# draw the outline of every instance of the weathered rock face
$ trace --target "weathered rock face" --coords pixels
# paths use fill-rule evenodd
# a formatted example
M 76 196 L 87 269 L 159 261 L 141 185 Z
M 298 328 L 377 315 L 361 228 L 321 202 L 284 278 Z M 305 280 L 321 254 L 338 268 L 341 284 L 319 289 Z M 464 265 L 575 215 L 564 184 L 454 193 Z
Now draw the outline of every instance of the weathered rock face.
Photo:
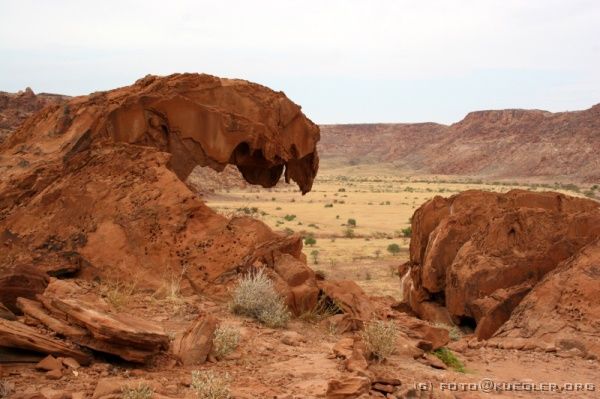
M 517 341 L 525 338 L 535 342 L 538 346 L 577 351 L 583 356 L 600 358 L 600 341 L 597 336 L 600 329 L 600 299 L 598 295 L 600 284 L 600 238 L 586 246 L 574 256 L 564 261 L 554 270 L 546 275 L 513 311 L 510 320 L 502 326 L 496 334 L 497 339 L 512 339 Z
M 179 275 L 183 269 L 195 288 L 216 294 L 226 292 L 226 285 L 235 280 L 237 271 L 254 266 L 250 260 L 265 259 L 283 259 L 285 253 L 304 265 L 300 237 L 283 238 L 259 221 L 248 218 L 226 219 L 211 210 L 182 182 L 196 164 L 220 170 L 228 164 L 235 165 L 249 183 L 274 186 L 282 175 L 297 182 L 302 192 L 309 192 L 318 167 L 317 144 L 320 130 L 284 95 L 247 81 L 220 79 L 209 75 L 180 74 L 166 77 L 147 76 L 131 86 L 72 99 L 63 105 L 46 108 L 30 118 L 0 146 L 0 239 L 3 250 L 0 254 L 0 271 L 14 264 L 30 264 L 39 269 L 72 273 L 85 278 L 94 276 L 137 280 L 142 284 L 159 284 L 171 275 Z M 313 276 L 309 275 L 304 282 L 288 287 L 294 294 L 294 305 L 315 303 L 317 291 Z M 298 298 L 300 287 L 311 287 L 303 290 L 310 298 Z M 263 262 L 275 269 L 277 263 Z
M 66 146 L 59 149 L 66 161 L 77 153 L 93 147 L 121 142 L 151 147 L 172 154 L 168 164 L 183 180 L 196 165 L 209 166 L 221 171 L 227 164 L 235 164 L 249 183 L 270 187 L 276 184 L 285 169 L 286 180 L 295 180 L 303 192 L 309 191 L 318 167 L 316 144 L 319 139 L 319 129 L 302 114 L 300 107 L 290 101 L 281 93 L 276 93 L 262 86 L 239 80 L 222 79 L 208 75 L 182 74 L 163 78 L 149 76 L 138 81 L 132 86 L 73 99 L 61 107 L 54 107 L 32 119 L 12 136 L 6 147 L 11 148 L 37 138 L 40 149 L 47 154 L 43 145 L 59 142 Z M 56 140 L 57 135 L 64 139 Z
M 505 194 L 469 191 L 447 198 L 435 197 L 416 210 L 412 220 L 413 236 L 410 249 L 410 278 L 404 280 L 405 299 L 420 317 L 442 322 L 451 318 L 458 323 L 473 323 L 477 325 L 476 333 L 481 338 L 490 338 L 501 325 L 509 319 L 512 311 L 542 279 L 562 262 L 579 253 L 582 248 L 600 236 L 600 204 L 594 201 L 571 197 L 556 193 L 537 193 L 515 190 Z

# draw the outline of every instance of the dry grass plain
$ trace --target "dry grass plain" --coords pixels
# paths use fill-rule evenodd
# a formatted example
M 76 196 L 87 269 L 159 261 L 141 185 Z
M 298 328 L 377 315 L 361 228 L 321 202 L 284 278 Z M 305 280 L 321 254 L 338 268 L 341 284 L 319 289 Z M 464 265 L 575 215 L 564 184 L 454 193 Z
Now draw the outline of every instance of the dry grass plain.
M 295 185 L 281 183 L 276 187 L 268 189 L 253 186 L 243 189 L 218 190 L 213 194 L 205 195 L 206 203 L 218 212 L 229 216 L 244 215 L 256 217 L 274 229 L 288 234 L 297 233 L 305 237 L 313 236 L 316 242 L 312 245 L 304 245 L 304 251 L 312 268 L 323 272 L 326 276 L 354 280 L 371 295 L 390 295 L 399 299 L 401 295 L 399 280 L 396 271 L 398 265 L 408 260 L 409 239 L 403 232 L 410 224 L 410 217 L 421 204 L 437 195 L 449 196 L 465 190 L 474 189 L 502 192 L 517 188 L 541 191 L 557 191 L 572 195 L 579 195 L 561 185 L 545 184 L 541 185 L 529 182 L 487 182 L 475 179 L 440 176 L 410 176 L 400 174 L 393 169 L 379 165 L 359 165 L 325 169 L 321 169 L 311 192 L 303 196 L 299 194 Z M 391 243 L 400 246 L 400 252 L 393 254 L 386 250 Z M 356 227 L 349 224 L 349 219 L 356 220 Z

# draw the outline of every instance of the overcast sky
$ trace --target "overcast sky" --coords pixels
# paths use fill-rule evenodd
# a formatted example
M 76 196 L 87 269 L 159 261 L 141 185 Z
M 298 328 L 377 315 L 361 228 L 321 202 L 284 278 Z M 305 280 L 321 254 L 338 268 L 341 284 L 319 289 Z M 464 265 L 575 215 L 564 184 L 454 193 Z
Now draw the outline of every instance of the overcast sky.
M 17 91 L 29 85 L 35 92 L 53 92 L 75 95 L 127 85 L 147 74 L 163 75 L 178 72 L 204 72 L 220 76 L 248 79 L 282 91 L 302 106 L 306 114 L 317 123 L 385 122 L 433 121 L 452 124 L 471 110 L 505 108 L 536 108 L 554 111 L 584 109 L 600 102 L 600 0 L 398 1 L 356 0 L 284 1 L 231 0 L 197 1 L 62 1 L 0 0 L 0 91 Z

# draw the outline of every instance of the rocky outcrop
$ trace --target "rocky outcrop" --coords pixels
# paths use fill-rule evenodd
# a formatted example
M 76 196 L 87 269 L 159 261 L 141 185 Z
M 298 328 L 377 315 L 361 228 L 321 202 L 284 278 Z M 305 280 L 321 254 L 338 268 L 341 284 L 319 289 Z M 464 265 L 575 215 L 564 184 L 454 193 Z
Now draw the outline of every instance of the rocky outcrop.
M 148 342 L 149 335 L 128 337 L 129 341 L 110 343 L 102 338 L 123 335 L 130 324 L 116 316 L 102 314 L 102 322 L 116 329 L 108 332 L 95 323 L 96 317 L 86 302 L 72 303 L 63 293 L 54 298 L 46 289 L 44 306 L 24 301 L 17 307 L 17 296 L 32 300 L 44 289 L 46 276 L 75 277 L 98 281 L 133 281 L 141 288 L 159 288 L 174 276 L 183 276 L 182 291 L 224 298 L 240 273 L 256 267 L 266 267 L 294 313 L 299 314 L 313 308 L 319 293 L 314 274 L 306 265 L 300 236 L 285 237 L 273 232 L 262 222 L 249 218 L 227 218 L 212 212 L 184 182 L 196 165 L 220 171 L 227 165 L 235 166 L 248 183 L 272 187 L 283 175 L 287 181 L 295 181 L 303 193 L 310 190 L 318 168 L 317 144 L 320 130 L 283 94 L 249 82 L 196 74 L 178 74 L 167 77 L 147 76 L 131 86 L 74 98 L 63 104 L 46 107 L 23 123 L 0 147 L 0 280 L 4 304 L 9 308 L 23 312 L 50 328 L 57 328 L 80 345 L 141 362 L 164 346 L 164 341 Z M 84 339 L 55 316 L 61 312 L 70 314 L 78 327 L 86 331 Z M 141 320 L 131 330 L 152 331 Z
M 179 274 L 184 267 L 187 276 L 202 287 L 234 279 L 236 271 L 242 267 L 240 259 L 251 258 L 263 243 L 282 239 L 261 222 L 247 218 L 227 219 L 211 211 L 182 182 L 196 164 L 220 170 L 228 164 L 235 165 L 248 182 L 268 186 L 276 184 L 281 175 L 297 182 L 302 192 L 309 191 L 319 166 L 316 146 L 320 130 L 301 113 L 300 108 L 282 94 L 246 81 L 222 79 L 208 75 L 180 74 L 166 77 L 147 76 L 131 86 L 72 99 L 65 104 L 47 108 L 29 119 L 0 147 L 0 226 L 3 248 L 0 263 L 2 269 L 18 262 L 46 269 L 49 258 L 68 263 L 65 258 L 69 253 L 79 267 L 71 270 L 83 276 L 136 277 L 148 283 L 159 283 L 168 274 Z M 296 236 L 294 249 L 284 246 L 274 251 L 290 254 L 302 262 L 300 239 Z
M 509 109 L 471 112 L 462 120 L 449 126 L 431 123 L 339 125 L 321 125 L 322 135 L 321 151 L 325 155 L 324 162 L 333 164 L 392 163 L 396 168 L 407 173 L 478 176 L 488 178 L 514 179 L 536 177 L 553 183 L 557 181 L 596 183 L 600 182 L 600 158 L 599 154 L 600 132 L 600 103 L 586 110 L 554 113 L 537 110 Z
M 600 204 L 595 201 L 571 197 L 556 193 L 537 193 L 515 190 L 504 194 L 476 191 L 467 191 L 448 198 L 437 197 L 422 205 L 414 214 L 412 220 L 413 237 L 410 246 L 410 276 L 404 280 L 405 300 L 418 315 L 432 321 L 474 325 L 478 338 L 490 338 L 510 317 L 513 310 L 547 275 L 572 256 L 577 256 L 584 247 L 600 236 Z
M 43 93 L 35 94 L 32 89 L 28 87 L 23 91 L 16 93 L 12 93 L 0 92 L 0 144 L 13 131 L 31 115 L 47 106 L 64 103 L 69 98 L 67 96 Z

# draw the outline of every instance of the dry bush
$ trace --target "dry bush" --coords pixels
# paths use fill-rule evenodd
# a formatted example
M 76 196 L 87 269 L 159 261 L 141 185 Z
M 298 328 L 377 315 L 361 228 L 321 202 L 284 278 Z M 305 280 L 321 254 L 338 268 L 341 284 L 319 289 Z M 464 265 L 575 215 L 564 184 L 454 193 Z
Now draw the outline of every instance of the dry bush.
M 134 282 L 124 283 L 116 280 L 114 281 L 102 281 L 100 288 L 100 294 L 108 303 L 118 310 L 128 305 L 136 289 L 136 283 Z
M 303 313 L 299 317 L 302 321 L 316 323 L 328 318 L 336 314 L 344 313 L 343 312 L 338 304 L 325 295 L 321 295 L 318 300 L 314 308 Z
M 396 346 L 396 341 L 398 333 L 396 325 L 391 321 L 386 321 L 376 320 L 366 325 L 361 335 L 364 343 L 369 351 L 380 361 L 387 359 L 394 353 Z
M 124 386 L 122 389 L 122 396 L 121 394 L 122 399 L 150 399 L 154 394 L 153 389 L 144 383 L 140 383 L 137 387 Z
M 192 382 L 191 387 L 195 392 L 199 399 L 229 399 L 231 396 L 229 388 L 229 375 L 226 374 L 222 376 L 215 373 L 211 370 L 204 370 L 200 371 L 192 371 Z
M 213 342 L 213 351 L 216 358 L 221 359 L 223 358 L 235 350 L 238 346 L 240 335 L 238 330 L 232 327 L 223 326 L 219 326 L 216 330 L 214 335 Z
M 157 300 L 161 300 L 170 304 L 177 308 L 183 305 L 185 301 L 181 293 L 181 283 L 186 272 L 186 268 L 184 267 L 179 275 L 174 273 L 168 277 L 166 282 L 153 294 L 153 299 Z
M 12 392 L 11 386 L 9 383 L 2 380 L 0 380 L 0 398 L 8 398 L 9 396 Z
M 276 291 L 271 280 L 261 269 L 253 273 L 250 273 L 242 277 L 239 282 L 233 293 L 233 299 L 230 306 L 232 312 L 238 314 L 249 316 L 254 318 L 269 327 L 284 327 L 290 318 L 290 314 L 284 301 Z

